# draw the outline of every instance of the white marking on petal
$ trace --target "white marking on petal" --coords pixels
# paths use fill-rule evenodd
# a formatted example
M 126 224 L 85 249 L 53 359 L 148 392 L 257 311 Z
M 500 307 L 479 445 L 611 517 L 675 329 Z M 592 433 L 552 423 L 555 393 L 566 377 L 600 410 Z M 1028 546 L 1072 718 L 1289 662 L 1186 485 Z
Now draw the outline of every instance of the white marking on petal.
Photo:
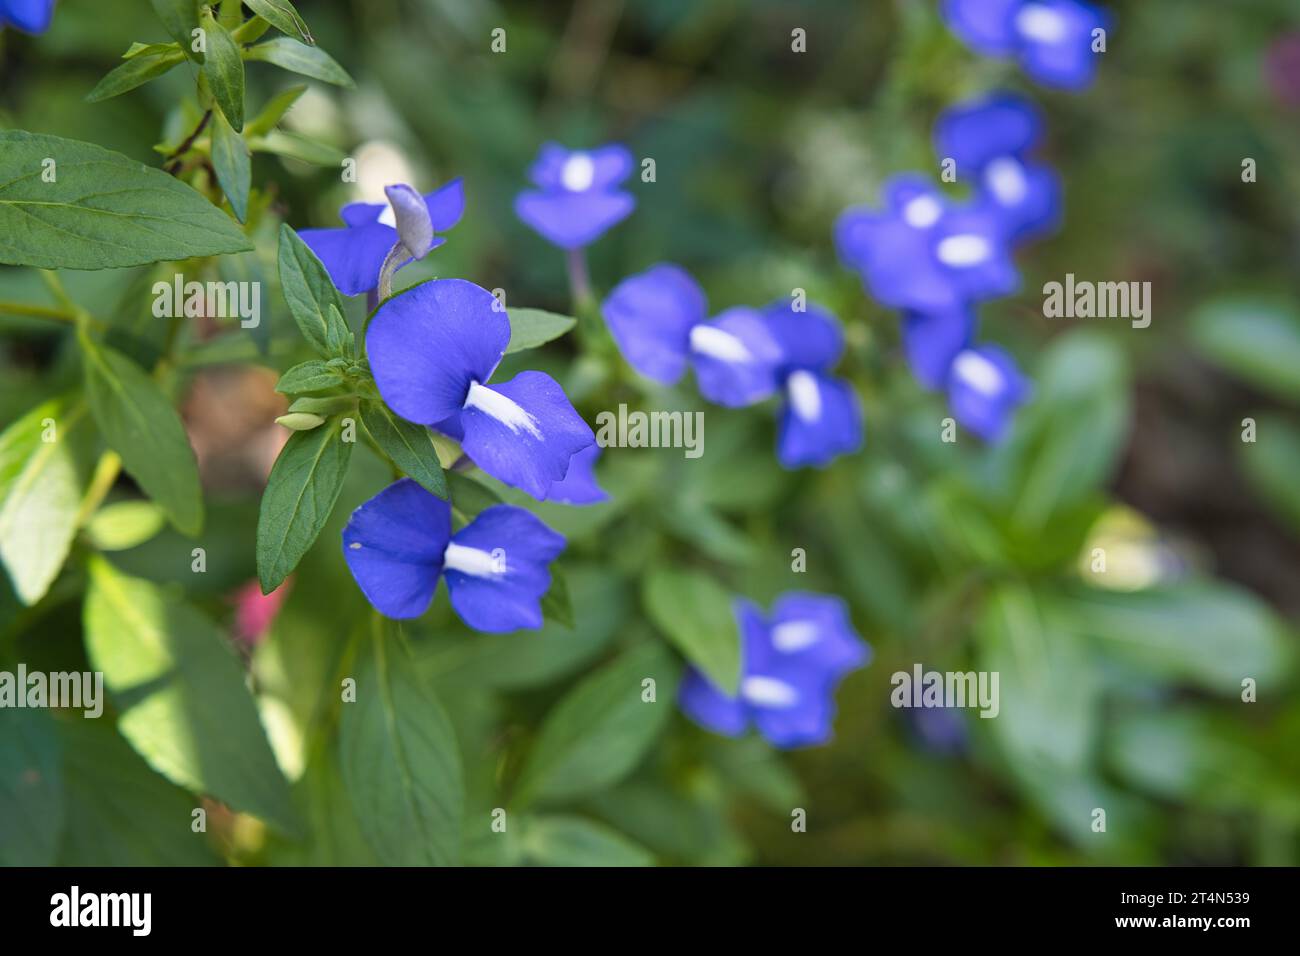
M 584 152 L 575 152 L 564 162 L 561 172 L 561 182 L 565 189 L 575 192 L 582 192 L 591 188 L 595 174 L 595 165 L 590 156 Z
M 936 254 L 939 260 L 950 267 L 968 267 L 980 264 L 990 257 L 992 251 L 989 241 L 982 236 L 974 234 L 960 234 L 945 238 L 938 243 Z
M 1060 13 L 1041 4 L 1030 3 L 1024 6 L 1017 14 L 1015 20 L 1015 27 L 1024 38 L 1040 43 L 1051 44 L 1058 43 L 1066 37 L 1068 25 L 1066 20 Z
M 385 205 L 376 222 L 395 228 L 396 226 L 396 218 L 394 210 L 391 205 Z
M 696 325 L 690 331 L 690 345 L 692 350 L 705 356 L 729 363 L 751 362 L 754 358 L 743 342 L 736 336 L 717 327 L 705 325 Z
M 762 707 L 777 708 L 786 708 L 794 705 L 798 700 L 799 694 L 792 685 L 774 678 L 762 676 L 749 676 L 744 678 L 741 684 L 741 695 L 751 704 Z
M 443 558 L 444 571 L 456 571 L 479 578 L 491 578 L 500 576 L 505 571 L 501 563 L 495 555 L 491 552 L 450 542 L 447 546 Z
M 771 634 L 774 647 L 779 651 L 786 653 L 792 653 L 800 651 L 816 643 L 820 637 L 820 630 L 814 621 L 799 620 L 785 622 L 777 625 L 773 628 Z
M 1004 385 L 1003 376 L 997 366 L 985 357 L 972 350 L 967 350 L 958 354 L 953 363 L 953 375 L 964 384 L 984 395 L 993 396 L 1002 391 Z
M 1028 192 L 1028 183 L 1023 167 L 1020 162 L 1010 157 L 1000 157 L 989 163 L 985 173 L 985 182 L 997 201 L 1004 206 L 1013 207 L 1022 203 Z
M 942 206 L 935 197 L 928 195 L 921 195 L 909 201 L 904 207 L 902 215 L 905 221 L 911 226 L 918 229 L 927 228 L 935 223 L 942 215 Z
M 513 432 L 527 431 L 531 436 L 539 440 L 545 440 L 534 417 L 506 395 L 475 382 L 471 382 L 463 408 L 475 408 L 502 423 Z
M 362 543 L 358 541 L 354 541 L 349 544 L 349 548 L 353 550 L 359 550 L 363 547 Z
M 819 387 L 815 375 L 805 370 L 798 370 L 791 373 L 787 380 L 787 390 L 792 407 L 796 415 L 805 422 L 815 422 L 820 419 L 822 411 L 822 400 Z

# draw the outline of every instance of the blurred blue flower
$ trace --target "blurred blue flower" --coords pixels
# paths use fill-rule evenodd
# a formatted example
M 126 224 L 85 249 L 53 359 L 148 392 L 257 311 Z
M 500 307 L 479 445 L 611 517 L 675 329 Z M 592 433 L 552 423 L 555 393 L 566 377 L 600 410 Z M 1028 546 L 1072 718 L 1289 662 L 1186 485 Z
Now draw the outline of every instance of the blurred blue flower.
M 823 467 L 839 455 L 853 453 L 862 447 L 864 426 L 861 404 L 851 385 L 828 374 L 843 353 L 843 338 L 838 324 L 830 314 L 813 305 L 797 312 L 791 299 L 771 303 L 764 311 L 764 318 L 783 355 L 776 372 L 785 398 L 781 412 L 778 436 L 778 458 L 784 466 L 791 469 L 807 466 Z
M 626 279 L 614 288 L 601 307 L 603 316 L 625 359 L 642 375 L 667 385 L 678 381 L 689 365 L 694 368 L 701 395 L 714 403 L 731 407 L 747 406 L 773 395 L 778 387 L 777 370 L 783 355 L 761 312 L 747 307 L 730 308 L 707 322 L 707 299 L 697 283 L 679 266 L 664 263 Z
M 1030 384 L 1007 353 L 996 345 L 982 345 L 960 351 L 954 358 L 948 374 L 947 386 L 950 409 L 955 420 L 964 427 L 987 441 L 996 442 L 1004 436 L 1017 409 L 1030 396 Z
M 616 188 L 633 170 L 633 156 L 623 145 L 611 144 L 589 151 L 571 151 L 555 143 L 545 143 L 528 173 L 538 189 L 526 191 L 517 196 L 514 209 L 521 220 L 548 241 L 562 249 L 571 250 L 589 245 L 608 229 L 628 216 L 636 206 L 634 196 Z
M 551 584 L 549 565 L 563 550 L 566 540 L 524 509 L 501 504 L 486 509 L 458 533 L 451 535 L 451 506 L 408 478 L 401 479 L 355 510 L 343 532 L 344 555 L 350 570 L 369 602 L 381 613 L 396 620 L 420 617 L 431 604 L 440 576 L 445 576 L 452 606 L 467 625 L 481 631 L 502 632 L 543 626 L 540 600 Z
M 1044 85 L 1074 90 L 1082 89 L 1091 82 L 1096 69 L 1093 30 L 1107 28 L 1110 19 L 1101 9 L 1079 0 L 944 0 L 943 14 L 952 30 L 976 51 L 993 56 L 1014 56 L 1029 75 Z
M 29 33 L 37 34 L 45 32 L 49 27 L 53 16 L 54 0 L 0 0 L 0 28 L 7 25 Z
M 886 203 L 883 211 L 858 206 L 844 211 L 835 224 L 835 242 L 842 262 L 861 273 L 865 286 L 876 299 L 887 306 L 928 312 L 950 310 L 971 302 L 1014 292 L 1019 282 L 1001 215 L 986 203 L 953 205 L 921 175 L 905 174 L 890 179 L 885 188 Z
M 610 496 L 598 485 L 594 472 L 594 467 L 603 451 L 598 444 L 593 444 L 572 455 L 567 472 L 562 480 L 553 482 L 547 496 L 548 500 L 574 505 L 587 505 L 607 500 Z
M 776 747 L 789 748 L 826 743 L 831 736 L 834 713 L 834 692 L 843 675 L 868 663 L 871 649 L 854 632 L 844 601 L 836 597 L 794 591 L 778 599 L 768 620 L 754 603 L 739 599 L 734 607 L 741 633 L 742 672 L 737 696 L 729 696 L 693 667 L 683 679 L 678 704 L 687 716 L 710 731 L 730 736 L 741 735 L 751 723 Z
M 493 294 L 466 280 L 446 279 L 422 283 L 388 299 L 375 313 L 366 331 L 366 349 L 375 382 L 384 401 L 402 418 L 461 436 L 463 451 L 484 471 L 542 501 L 555 483 L 565 480 L 572 456 L 594 443 L 594 432 L 576 412 L 558 383 L 547 374 L 527 370 L 501 385 L 487 385 L 511 338 L 507 312 L 498 309 Z
M 1000 214 L 1007 236 L 1014 241 L 1049 232 L 1058 227 L 1061 214 L 1061 189 L 1059 177 L 1048 167 L 1027 157 L 1042 138 L 1042 119 L 1035 107 L 1022 97 L 1007 93 L 996 93 L 945 111 L 938 119 L 934 135 L 936 151 L 940 157 L 955 159 L 959 178 L 973 178 L 978 196 Z
M 377 289 L 380 270 L 389 252 L 399 239 L 397 209 L 401 209 L 405 220 L 403 240 L 418 235 L 425 224 L 418 219 L 418 210 L 411 204 L 411 198 L 419 195 L 405 184 L 386 188 L 391 204 L 351 203 L 342 208 L 340 215 L 346 226 L 342 228 L 300 230 L 299 235 L 322 262 L 338 290 L 349 297 Z M 457 224 L 464 210 L 463 180 L 457 178 L 422 198 L 427 212 L 428 242 L 423 250 L 409 249 L 417 259 L 446 241 L 434 234 L 449 230 Z
M 976 326 L 975 313 L 968 307 L 963 306 L 946 310 L 931 312 L 906 312 L 902 321 L 902 342 L 909 365 L 916 379 L 926 388 L 936 391 L 945 390 L 953 361 L 959 353 L 970 345 Z

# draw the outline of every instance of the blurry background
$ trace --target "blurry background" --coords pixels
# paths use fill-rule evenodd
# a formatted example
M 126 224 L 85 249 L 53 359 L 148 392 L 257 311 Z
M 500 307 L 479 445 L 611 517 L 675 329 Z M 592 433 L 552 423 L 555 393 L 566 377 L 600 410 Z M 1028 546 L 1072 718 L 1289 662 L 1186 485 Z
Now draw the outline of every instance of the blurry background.
M 507 637 L 467 634 L 440 599 L 414 632 L 420 665 L 447 701 L 468 767 L 471 820 L 487 819 L 550 707 L 592 666 L 652 632 L 639 603 L 639 578 L 656 562 L 700 567 L 766 605 L 782 590 L 840 593 L 876 658 L 840 688 L 836 740 L 824 748 L 777 756 L 760 741 L 714 738 L 678 716 L 640 765 L 614 787 L 570 798 L 564 810 L 608 824 L 665 863 L 1295 863 L 1300 850 L 1300 703 L 1293 664 L 1300 591 L 1300 321 L 1296 298 L 1300 161 L 1300 19 L 1291 0 L 1109 2 L 1116 22 L 1094 87 L 1076 96 L 1032 87 L 1013 65 L 976 56 L 946 31 L 932 2 L 764 2 L 669 0 L 487 3 L 462 0 L 303 0 L 297 4 L 321 44 L 358 82 L 350 91 L 314 83 L 285 120 L 287 154 L 255 156 L 253 182 L 269 196 L 271 213 L 297 227 L 338 225 L 337 208 L 403 179 L 423 190 L 464 175 L 468 210 L 442 249 L 399 275 L 403 285 L 437 273 L 506 289 L 510 303 L 570 312 L 561 255 L 515 220 L 511 204 L 542 141 L 582 147 L 617 139 L 656 163 L 656 183 L 630 182 L 639 208 L 590 251 L 598 291 L 662 259 L 684 264 L 707 288 L 712 309 L 765 303 L 801 288 L 844 321 L 850 349 L 841 365 L 867 403 L 867 448 L 825 471 L 784 472 L 775 461 L 772 409 L 707 410 L 703 459 L 658 449 L 608 450 L 598 474 L 614 500 L 596 507 L 536 509 L 572 542 L 564 558 L 577 624 Z M 178 584 L 242 640 L 282 765 L 317 813 L 309 840 L 290 845 L 244 817 L 222 821 L 200 855 L 150 828 L 157 807 L 184 797 L 156 776 L 123 801 L 117 820 L 73 827 L 61 858 L 69 862 L 368 862 L 337 803 L 332 759 L 304 743 L 326 720 L 322 698 L 348 627 L 365 608 L 338 555 L 338 532 L 349 511 L 387 482 L 380 463 L 359 453 L 332 525 L 296 573 L 268 633 L 235 619 L 242 587 L 255 576 L 252 545 L 260 486 L 282 439 L 274 372 L 306 356 L 277 293 L 268 296 L 257 350 L 240 334 L 211 336 L 176 383 L 209 495 L 206 576 L 189 573 L 189 544 L 170 530 L 114 558 L 129 573 Z M 876 202 L 883 179 L 909 168 L 938 173 L 929 130 L 943 107 L 992 87 L 1020 89 L 1044 107 L 1049 135 L 1041 154 L 1065 179 L 1064 229 L 1020 254 L 1022 293 L 983 308 L 983 337 L 1007 347 L 1036 380 L 1037 396 L 1004 446 L 939 442 L 943 400 L 920 391 L 901 361 L 896 316 L 870 300 L 833 254 L 830 225 L 846 204 Z M 189 68 L 100 105 L 82 99 L 131 42 L 166 39 L 143 0 L 62 0 L 47 36 L 0 35 L 0 125 L 91 141 L 158 166 L 152 143 L 177 139 Z M 560 378 L 589 422 L 600 409 L 702 407 L 692 389 L 647 389 L 600 342 L 580 352 L 573 336 L 525 359 Z M 33 321 L 0 317 L 0 423 L 78 379 L 74 337 Z M 33 668 L 74 667 L 81 660 L 76 573 L 35 610 L 0 597 L 0 650 Z M 919 662 L 931 670 L 999 670 L 1003 714 L 891 709 L 889 675 Z M 1153 324 L 1043 318 L 1041 286 L 1070 272 L 1080 279 L 1153 283 Z M 148 270 L 63 276 L 74 297 L 148 347 Z M 0 269 L 0 299 L 41 302 L 48 293 L 32 270 Z M 247 67 L 253 105 L 300 79 L 256 62 Z M 235 267 L 274 281 L 274 224 Z M 94 791 L 94 767 L 68 778 L 73 803 Z M 358 159 L 359 183 L 340 181 L 342 157 Z M 808 833 L 791 833 L 793 807 L 808 809 Z M 1088 571 L 1095 547 L 1106 548 L 1107 574 Z M 1258 702 L 1241 702 L 1242 679 L 1258 680 Z M 790 573 L 793 548 L 806 549 L 807 573 Z M 490 53 L 491 30 L 506 29 L 506 53 Z M 1092 808 L 1107 809 L 1107 833 L 1092 832 Z M 807 30 L 807 53 L 791 52 L 793 29 Z M 1245 157 L 1257 161 L 1257 183 L 1241 182 Z M 103 826 L 129 829 L 105 851 Z M 1245 418 L 1256 421 L 1257 442 L 1241 441 Z M 470 857 L 502 862 L 493 846 Z

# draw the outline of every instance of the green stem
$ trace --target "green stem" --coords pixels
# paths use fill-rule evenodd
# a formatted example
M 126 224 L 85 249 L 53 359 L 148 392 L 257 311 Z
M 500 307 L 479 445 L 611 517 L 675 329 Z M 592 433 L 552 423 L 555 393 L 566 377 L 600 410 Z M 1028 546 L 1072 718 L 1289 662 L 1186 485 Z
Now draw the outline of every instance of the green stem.
M 23 303 L 5 302 L 0 301 L 0 313 L 23 317 L 36 318 L 70 324 L 76 324 L 77 316 L 56 308 Z

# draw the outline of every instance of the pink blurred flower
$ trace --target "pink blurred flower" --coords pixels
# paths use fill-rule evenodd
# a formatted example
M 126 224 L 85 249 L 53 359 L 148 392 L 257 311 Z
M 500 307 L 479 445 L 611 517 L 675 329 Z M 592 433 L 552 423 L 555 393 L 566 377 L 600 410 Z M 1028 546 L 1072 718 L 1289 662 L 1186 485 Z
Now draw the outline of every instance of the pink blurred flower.
M 231 598 L 235 607 L 235 618 L 234 637 L 240 644 L 250 649 L 259 644 L 272 624 L 292 586 L 292 577 L 268 595 L 262 595 L 258 580 L 251 580 L 240 587 Z
M 1266 53 L 1264 63 L 1264 72 L 1269 89 L 1276 100 L 1284 106 L 1290 108 L 1300 108 L 1300 33 L 1293 32 L 1276 39 Z

